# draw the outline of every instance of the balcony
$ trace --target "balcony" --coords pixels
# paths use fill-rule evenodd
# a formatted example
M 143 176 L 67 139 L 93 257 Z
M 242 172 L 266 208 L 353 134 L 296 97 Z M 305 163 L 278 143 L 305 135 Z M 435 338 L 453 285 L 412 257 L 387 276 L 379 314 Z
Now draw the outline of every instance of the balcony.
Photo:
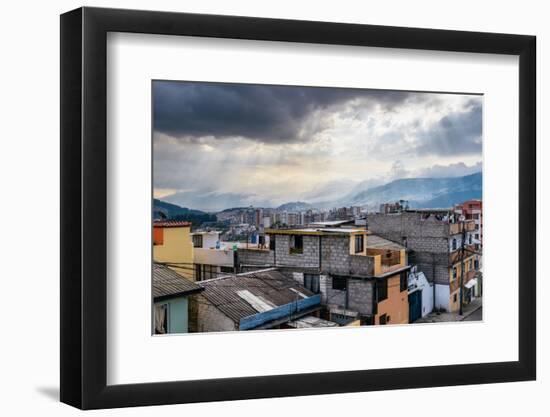
M 459 261 L 460 261 L 461 252 L 461 248 L 459 247 L 458 246 L 456 250 L 451 252 L 449 256 L 449 261 L 450 265 L 452 265 Z M 467 259 L 471 257 L 475 252 L 479 252 L 479 250 L 476 250 L 475 244 L 470 244 L 472 245 L 465 245 L 464 259 Z
M 401 250 L 377 249 L 367 248 L 367 256 L 373 257 L 374 263 L 374 275 L 378 276 L 386 274 L 390 272 L 398 270 L 407 265 L 405 249 Z
M 464 230 L 467 232 L 471 232 L 475 230 L 475 221 L 473 220 L 465 220 L 464 222 L 452 223 L 449 224 L 449 234 L 452 235 L 462 233 L 462 228 L 464 224 Z

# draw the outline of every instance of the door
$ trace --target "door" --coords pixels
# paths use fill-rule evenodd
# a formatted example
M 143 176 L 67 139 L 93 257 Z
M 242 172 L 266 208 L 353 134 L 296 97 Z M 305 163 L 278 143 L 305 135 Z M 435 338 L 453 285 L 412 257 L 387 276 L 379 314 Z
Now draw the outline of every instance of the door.
M 422 300 L 421 296 L 422 292 L 420 291 L 416 291 L 408 294 L 409 308 L 409 322 L 412 323 L 419 319 L 422 313 Z

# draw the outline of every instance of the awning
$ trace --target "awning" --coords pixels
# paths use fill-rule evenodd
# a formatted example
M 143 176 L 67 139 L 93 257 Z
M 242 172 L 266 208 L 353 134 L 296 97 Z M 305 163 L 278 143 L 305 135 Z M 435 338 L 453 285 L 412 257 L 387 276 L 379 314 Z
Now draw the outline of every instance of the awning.
M 473 287 L 477 284 L 477 279 L 475 278 L 467 282 L 464 286 L 465 288 L 469 289 Z

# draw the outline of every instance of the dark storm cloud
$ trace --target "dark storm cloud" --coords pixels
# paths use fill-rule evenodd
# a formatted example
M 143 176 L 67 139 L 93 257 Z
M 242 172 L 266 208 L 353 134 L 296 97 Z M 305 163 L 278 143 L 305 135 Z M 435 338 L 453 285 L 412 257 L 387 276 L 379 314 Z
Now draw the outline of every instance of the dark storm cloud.
M 372 99 L 372 104 L 391 107 L 404 101 L 412 94 L 394 91 L 306 87 L 233 84 L 214 84 L 208 83 L 155 81 L 153 85 L 154 120 L 154 131 L 177 137 L 190 137 L 211 136 L 222 138 L 238 136 L 266 142 L 288 142 L 301 140 L 300 134 L 305 118 L 314 111 L 319 110 L 357 98 Z
M 420 135 L 420 143 L 417 149 L 417 153 L 423 155 L 427 154 L 444 156 L 461 155 L 480 153 L 482 148 L 482 105 L 481 100 L 477 99 L 469 102 L 464 111 L 460 112 L 452 113 L 440 119 L 438 123 L 427 131 Z

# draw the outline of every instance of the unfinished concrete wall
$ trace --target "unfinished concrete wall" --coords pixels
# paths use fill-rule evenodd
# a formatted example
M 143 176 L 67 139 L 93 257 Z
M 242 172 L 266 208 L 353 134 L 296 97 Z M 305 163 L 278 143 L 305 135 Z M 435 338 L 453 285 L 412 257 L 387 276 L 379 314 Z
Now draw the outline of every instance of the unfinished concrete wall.
M 238 261 L 240 265 L 274 266 L 285 268 L 293 267 L 320 271 L 324 274 L 371 276 L 374 271 L 374 263 L 372 258 L 362 255 L 350 255 L 350 238 L 346 236 L 329 236 L 303 235 L 303 253 L 292 253 L 290 243 L 291 235 L 272 235 L 276 238 L 275 251 L 264 251 L 248 249 L 238 249 Z M 321 259 L 318 258 L 321 252 Z M 321 245 L 321 251 L 318 250 Z
M 419 271 L 424 272 L 428 280 L 440 284 L 449 284 L 449 224 L 439 220 L 433 215 L 423 220 L 423 215 L 419 213 L 409 213 L 387 214 L 376 213 L 367 215 L 368 229 L 373 233 L 406 246 L 409 251 L 409 262 L 418 266 Z
M 291 253 L 291 235 L 272 235 L 271 238 L 275 238 L 275 260 L 277 265 L 284 266 L 293 266 L 305 268 L 319 268 L 319 236 L 307 235 L 302 235 L 303 243 L 303 248 L 302 253 Z
M 274 251 L 265 250 L 249 249 L 237 249 L 237 261 L 239 265 L 255 265 L 259 268 L 264 268 L 267 266 L 273 266 L 274 262 Z M 244 267 L 240 270 L 243 272 L 250 270 L 257 269 L 252 267 Z

